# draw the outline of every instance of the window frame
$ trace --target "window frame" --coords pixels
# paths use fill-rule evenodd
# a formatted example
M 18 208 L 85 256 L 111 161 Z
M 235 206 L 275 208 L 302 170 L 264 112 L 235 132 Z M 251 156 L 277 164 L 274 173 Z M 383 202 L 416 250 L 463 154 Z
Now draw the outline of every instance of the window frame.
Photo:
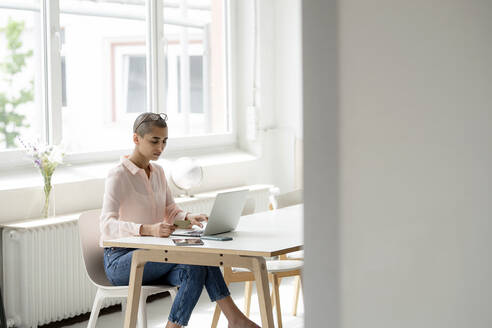
M 39 0 L 39 4 L 18 3 L 14 0 L 6 0 L 1 3 L 0 8 L 33 11 L 39 11 L 41 19 L 42 91 L 42 107 L 44 122 L 43 134 L 41 138 L 42 142 L 59 145 L 62 141 L 62 77 L 61 66 L 62 56 L 61 49 L 62 45 L 60 24 L 59 20 L 61 12 L 59 5 L 59 0 Z M 202 153 L 208 149 L 212 151 L 218 148 L 232 149 L 237 147 L 237 127 L 236 112 L 232 105 L 231 53 L 231 7 L 230 0 L 223 0 L 224 40 L 224 51 L 223 55 L 226 61 L 224 74 L 225 102 L 229 132 L 217 134 L 198 135 L 169 138 L 167 153 L 174 154 L 185 152 L 189 154 L 195 151 Z M 168 7 L 163 0 L 146 0 L 145 17 L 147 30 L 146 35 L 147 75 L 147 97 L 148 107 L 153 113 L 166 112 L 164 93 L 155 91 L 164 89 L 164 71 L 165 67 L 164 58 L 164 7 Z M 114 161 L 124 154 L 132 152 L 131 140 L 128 140 L 129 147 L 100 152 L 70 153 L 65 156 L 65 162 L 71 164 L 87 163 L 93 161 Z M 6 149 L 0 151 L 0 170 L 5 170 L 33 165 L 25 153 L 23 149 Z

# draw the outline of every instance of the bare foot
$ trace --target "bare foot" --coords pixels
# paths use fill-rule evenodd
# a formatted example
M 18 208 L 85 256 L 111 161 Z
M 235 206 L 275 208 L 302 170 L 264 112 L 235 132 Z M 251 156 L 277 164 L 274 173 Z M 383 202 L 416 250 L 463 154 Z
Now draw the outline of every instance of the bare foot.
M 168 321 L 166 327 L 167 328 L 180 328 L 183 327 L 179 325 L 170 321 Z
M 231 328 L 262 328 L 248 318 L 244 316 L 244 317 L 239 320 L 238 322 L 234 323 L 229 322 L 228 327 Z

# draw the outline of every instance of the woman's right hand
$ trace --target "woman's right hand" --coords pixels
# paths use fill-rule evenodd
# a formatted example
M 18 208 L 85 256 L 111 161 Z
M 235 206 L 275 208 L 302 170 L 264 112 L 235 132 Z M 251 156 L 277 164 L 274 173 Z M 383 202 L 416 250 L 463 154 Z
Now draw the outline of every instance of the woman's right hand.
M 166 237 L 168 237 L 175 231 L 176 227 L 174 225 L 163 222 L 160 222 L 155 224 L 149 225 L 142 225 L 140 229 L 140 235 L 143 236 Z

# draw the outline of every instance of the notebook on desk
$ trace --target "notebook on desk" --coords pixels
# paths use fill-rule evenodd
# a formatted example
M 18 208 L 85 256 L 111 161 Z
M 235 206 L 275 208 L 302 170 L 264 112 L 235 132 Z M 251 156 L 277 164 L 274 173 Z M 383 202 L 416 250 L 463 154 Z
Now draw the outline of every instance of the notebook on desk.
M 203 236 L 214 235 L 227 232 L 232 231 L 237 227 L 243 208 L 245 204 L 247 195 L 249 191 L 248 189 L 236 190 L 238 191 L 225 192 L 217 194 L 212 210 L 204 229 L 176 229 L 170 236 L 174 236 L 199 237 Z

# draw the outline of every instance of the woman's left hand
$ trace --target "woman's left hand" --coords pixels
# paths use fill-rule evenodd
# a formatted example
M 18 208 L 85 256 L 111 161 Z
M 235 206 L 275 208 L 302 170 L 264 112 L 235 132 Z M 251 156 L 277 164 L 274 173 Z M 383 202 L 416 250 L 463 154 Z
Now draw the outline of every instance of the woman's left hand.
M 200 222 L 208 221 L 208 216 L 204 214 L 192 214 L 190 213 L 186 215 L 186 220 L 190 221 L 191 225 L 196 225 L 202 228 L 203 228 L 203 224 Z

